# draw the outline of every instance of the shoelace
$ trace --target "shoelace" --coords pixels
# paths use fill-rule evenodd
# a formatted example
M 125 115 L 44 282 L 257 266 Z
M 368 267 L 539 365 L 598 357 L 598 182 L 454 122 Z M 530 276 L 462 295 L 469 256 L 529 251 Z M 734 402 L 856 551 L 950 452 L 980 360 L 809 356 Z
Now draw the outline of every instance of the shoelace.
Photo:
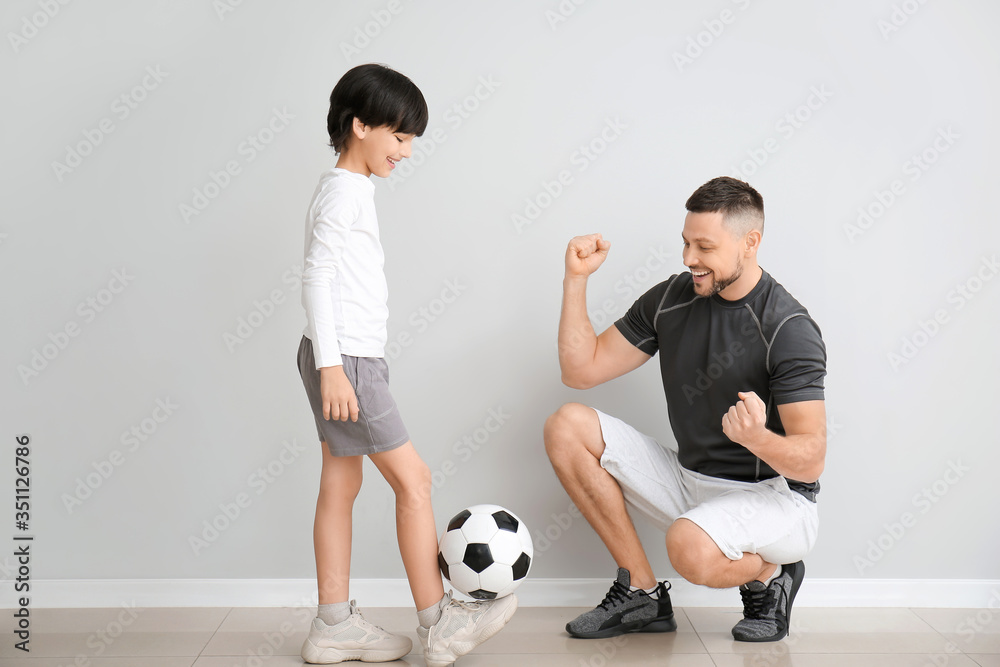
M 630 592 L 629 589 L 619 582 L 615 581 L 602 601 L 599 606 L 607 610 L 610 610 L 610 606 L 615 603 L 620 603 L 626 601 L 629 597 Z
M 479 611 L 484 603 L 485 601 L 480 600 L 476 601 L 467 602 L 462 600 L 452 599 L 452 603 L 453 602 L 466 609 L 472 611 Z
M 743 601 L 744 609 L 744 617 L 747 619 L 761 619 L 768 610 L 773 602 L 776 594 L 769 587 L 759 591 L 754 591 L 747 588 L 741 588 L 740 593 Z
M 359 609 L 356 608 L 359 618 L 358 625 L 370 632 L 375 632 L 384 635 L 390 634 L 380 626 L 372 623 L 362 616 Z

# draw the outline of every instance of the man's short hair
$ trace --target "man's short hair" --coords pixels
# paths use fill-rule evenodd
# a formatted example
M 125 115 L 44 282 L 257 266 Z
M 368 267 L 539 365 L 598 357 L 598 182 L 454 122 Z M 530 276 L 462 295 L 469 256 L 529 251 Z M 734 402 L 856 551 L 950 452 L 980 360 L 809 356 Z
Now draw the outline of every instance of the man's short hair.
M 734 234 L 741 237 L 752 229 L 756 229 L 763 233 L 764 219 L 763 197 L 746 182 L 730 177 L 717 177 L 700 186 L 688 199 L 685 206 L 688 211 L 698 213 L 722 211 L 724 225 Z
M 332 91 L 327 121 L 330 144 L 338 154 L 342 151 L 352 133 L 353 118 L 357 117 L 362 123 L 370 127 L 388 126 L 392 131 L 421 136 L 428 125 L 428 109 L 422 93 L 408 77 L 384 65 L 378 64 L 366 64 L 354 67 L 343 75 Z

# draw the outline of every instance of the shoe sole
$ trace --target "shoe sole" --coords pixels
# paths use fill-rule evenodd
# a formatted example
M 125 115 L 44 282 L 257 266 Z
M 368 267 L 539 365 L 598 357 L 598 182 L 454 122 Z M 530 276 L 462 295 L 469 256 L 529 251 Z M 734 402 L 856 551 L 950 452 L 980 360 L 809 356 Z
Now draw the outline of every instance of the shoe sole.
M 587 633 L 573 632 L 567 624 L 566 630 L 572 637 L 586 639 L 603 639 L 630 633 L 659 633 L 676 631 L 677 627 L 673 613 L 669 616 L 659 617 L 648 622 L 640 621 L 625 623 L 605 629 Z
M 794 600 L 801 585 L 804 580 L 804 564 L 800 561 L 794 565 L 798 565 L 802 569 L 801 576 L 797 580 L 794 574 L 791 588 L 788 599 L 788 612 L 786 616 L 786 626 L 783 633 L 774 636 L 761 638 L 741 638 L 734 636 L 735 641 L 754 643 L 773 642 L 781 640 L 790 635 L 791 615 Z
M 302 649 L 301 656 L 308 664 L 334 664 L 346 661 L 379 662 L 387 662 L 400 659 L 409 653 L 412 647 L 403 652 L 396 650 L 355 649 L 349 650 L 319 647 L 307 640 Z
M 453 647 L 450 654 L 425 655 L 425 660 L 427 667 L 447 667 L 480 645 L 494 636 L 502 630 L 512 617 L 518 606 L 516 598 L 513 598 L 513 603 L 505 612 L 503 616 L 487 626 L 479 636 L 473 641 L 456 643 Z

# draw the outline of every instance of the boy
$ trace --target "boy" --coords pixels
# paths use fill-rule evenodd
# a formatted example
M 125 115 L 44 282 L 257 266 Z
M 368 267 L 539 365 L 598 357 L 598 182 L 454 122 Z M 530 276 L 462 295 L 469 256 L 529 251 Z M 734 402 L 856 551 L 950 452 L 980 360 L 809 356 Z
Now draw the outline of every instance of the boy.
M 350 69 L 333 89 L 328 117 L 330 144 L 340 155 L 336 167 L 322 175 L 307 216 L 302 301 L 308 320 L 298 351 L 298 365 L 323 447 L 323 466 L 314 529 L 319 609 L 301 653 L 306 662 L 328 664 L 352 659 L 370 662 L 397 660 L 411 651 L 411 640 L 391 634 L 363 619 L 353 600 L 348 604 L 352 508 L 362 481 L 362 456 L 368 455 L 396 495 L 396 527 L 400 551 L 418 613 L 418 634 L 429 667 L 448 665 L 500 631 L 516 610 L 516 597 L 467 604 L 445 595 L 437 562 L 437 536 L 431 504 L 431 473 L 410 441 L 396 405 L 388 389 L 388 368 L 383 354 L 386 342 L 387 288 L 370 176 L 388 177 L 398 161 L 410 156 L 413 137 L 423 135 L 429 117 L 422 93 L 407 77 L 382 65 L 367 64 Z

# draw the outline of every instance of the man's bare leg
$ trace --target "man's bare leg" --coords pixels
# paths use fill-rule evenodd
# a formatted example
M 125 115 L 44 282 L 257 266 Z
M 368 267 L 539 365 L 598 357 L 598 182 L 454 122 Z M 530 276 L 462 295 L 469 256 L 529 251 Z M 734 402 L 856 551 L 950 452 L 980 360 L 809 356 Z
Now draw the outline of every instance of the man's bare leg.
M 764 582 L 776 571 L 777 565 L 766 562 L 759 554 L 744 553 L 742 560 L 730 560 L 707 533 L 695 523 L 682 517 L 672 524 L 666 535 L 666 544 L 668 555 L 674 568 L 683 578 L 692 583 L 715 588 L 727 588 L 739 586 L 755 579 Z
M 598 415 L 593 409 L 578 403 L 567 403 L 546 420 L 544 432 L 546 450 L 553 467 L 563 486 L 577 507 L 605 544 L 618 566 L 629 570 L 632 585 L 647 589 L 656 586 L 657 581 L 627 510 L 623 494 L 617 482 L 599 463 L 605 447 Z

